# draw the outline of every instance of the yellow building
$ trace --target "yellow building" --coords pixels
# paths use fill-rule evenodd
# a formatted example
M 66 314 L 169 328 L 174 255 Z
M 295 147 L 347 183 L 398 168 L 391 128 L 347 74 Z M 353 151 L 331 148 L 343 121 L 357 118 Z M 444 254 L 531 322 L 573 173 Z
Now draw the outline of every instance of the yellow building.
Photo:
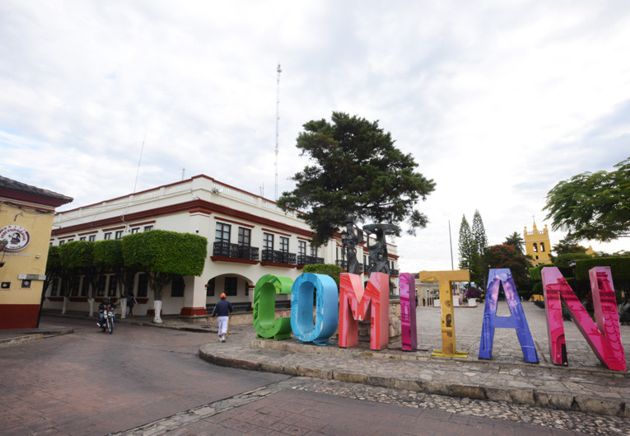
M 551 246 L 547 225 L 545 225 L 543 230 L 538 230 L 535 222 L 534 221 L 532 231 L 528 232 L 527 227 L 524 228 L 524 238 L 527 255 L 531 256 L 533 265 L 535 266 L 541 264 L 551 264 L 551 260 L 550 256 Z
M 46 264 L 54 212 L 55 208 L 72 201 L 69 197 L 22 183 L 0 176 L 0 329 L 15 328 L 33 328 L 37 327 L 41 303 Z

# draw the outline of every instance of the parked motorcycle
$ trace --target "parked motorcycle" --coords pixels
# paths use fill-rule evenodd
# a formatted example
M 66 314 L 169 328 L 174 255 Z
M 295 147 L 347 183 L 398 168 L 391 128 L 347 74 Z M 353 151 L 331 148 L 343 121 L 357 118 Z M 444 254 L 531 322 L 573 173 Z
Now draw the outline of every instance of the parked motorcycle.
M 97 326 L 102 329 L 102 331 L 107 333 L 112 334 L 114 329 L 114 321 L 115 317 L 114 313 L 115 305 L 108 303 L 103 302 L 99 306 L 99 319 L 97 322 Z

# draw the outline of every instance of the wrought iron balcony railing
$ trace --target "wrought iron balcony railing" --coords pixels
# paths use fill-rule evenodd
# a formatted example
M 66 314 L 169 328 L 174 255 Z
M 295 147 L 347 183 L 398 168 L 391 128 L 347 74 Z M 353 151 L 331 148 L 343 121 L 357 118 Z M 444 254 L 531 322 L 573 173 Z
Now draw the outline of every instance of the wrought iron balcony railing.
M 336 261 L 336 265 L 341 267 L 343 271 L 347 271 L 347 261 L 345 260 L 337 259 Z M 363 263 L 359 263 L 359 273 L 363 273 L 364 271 L 364 265 Z
M 314 264 L 323 264 L 324 262 L 324 258 L 314 256 L 306 255 L 298 255 L 297 258 L 297 264 L 299 265 Z
M 262 250 L 262 255 L 261 260 L 264 261 L 278 263 L 287 264 L 291 264 L 295 265 L 297 260 L 296 258 L 296 254 L 282 251 L 265 249 L 266 250 Z
M 219 241 L 215 241 L 213 245 L 213 256 L 220 256 L 257 261 L 259 256 L 259 248 L 244 245 L 234 244 L 227 242 Z

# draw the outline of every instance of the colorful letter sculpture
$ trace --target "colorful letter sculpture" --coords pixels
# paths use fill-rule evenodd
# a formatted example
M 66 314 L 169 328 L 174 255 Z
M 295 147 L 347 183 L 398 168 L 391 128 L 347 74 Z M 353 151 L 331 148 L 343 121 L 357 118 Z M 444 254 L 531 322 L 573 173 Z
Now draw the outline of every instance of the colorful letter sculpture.
M 336 282 L 328 275 L 308 273 L 303 273 L 293 284 L 291 302 L 291 327 L 296 338 L 302 342 L 312 342 L 316 344 L 326 344 L 337 329 L 338 321 L 338 294 Z M 313 304 L 314 298 L 316 303 L 315 320 L 313 320 Z
M 611 370 L 620 371 L 626 371 L 626 360 L 620 336 L 619 320 L 617 310 L 614 289 L 610 267 L 594 267 L 589 272 L 597 325 L 595 324 L 556 266 L 542 268 L 542 274 L 551 360 L 555 365 L 567 365 L 568 361 L 562 316 L 561 299 L 565 301 L 575 323 L 600 361 Z
M 492 359 L 493 339 L 496 328 L 511 328 L 515 329 L 522 351 L 525 362 L 534 363 L 539 363 L 533 339 L 514 282 L 510 269 L 490 269 L 488 276 L 488 282 L 479 351 L 479 359 Z M 496 316 L 499 290 L 502 285 L 511 316 Z
M 275 318 L 275 303 L 277 294 L 290 294 L 293 280 L 287 277 L 280 277 L 268 274 L 261 277 L 256 284 L 254 291 L 253 316 L 253 323 L 257 336 L 269 339 L 282 340 L 291 337 L 291 319 L 288 317 Z
M 416 305 L 415 278 L 413 274 L 407 273 L 401 273 L 399 277 L 401 316 L 400 314 L 401 326 L 401 342 L 403 351 L 415 351 L 417 347 Z
M 439 291 L 441 311 L 441 325 L 442 349 L 433 351 L 432 356 L 438 357 L 455 358 L 466 358 L 468 353 L 456 351 L 455 321 L 453 303 L 453 297 L 451 287 L 451 282 L 458 282 L 470 281 L 470 274 L 468 270 L 457 270 L 453 271 L 420 271 L 419 276 L 421 282 L 439 282 Z
M 367 286 L 365 290 L 360 275 L 348 273 L 340 273 L 340 282 L 339 320 L 338 345 L 342 348 L 358 346 L 358 321 L 363 321 L 369 312 L 371 321 L 370 340 L 370 350 L 381 350 L 387 346 L 389 333 L 389 274 L 374 272 L 370 276 Z

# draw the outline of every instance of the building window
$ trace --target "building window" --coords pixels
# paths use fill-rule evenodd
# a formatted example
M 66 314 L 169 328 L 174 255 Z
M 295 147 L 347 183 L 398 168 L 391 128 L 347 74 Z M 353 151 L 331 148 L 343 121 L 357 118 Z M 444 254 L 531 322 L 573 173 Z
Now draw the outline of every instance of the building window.
M 298 242 L 298 254 L 302 256 L 305 256 L 306 254 L 306 245 L 307 245 L 306 241 L 300 240 Z
M 274 234 L 264 233 L 263 236 L 263 245 L 265 250 L 273 250 L 274 248 Z
M 131 230 L 131 234 L 135 234 L 139 232 L 139 227 L 135 227 L 137 228 L 132 228 Z
M 114 275 L 109 276 L 108 296 L 111 297 L 115 297 L 117 293 L 117 277 Z
M 545 247 L 544 242 L 541 242 L 540 245 L 540 252 L 545 252 Z
M 238 233 L 238 245 L 243 246 L 247 246 L 248 248 L 251 244 L 251 229 L 240 227 L 239 226 Z
M 152 225 L 147 225 L 149 226 L 144 226 L 144 227 L 143 231 L 145 232 L 150 231 L 154 228 L 153 227 Z
M 79 239 L 79 241 L 85 241 L 86 239 L 86 237 L 85 236 L 81 236 Z
M 538 248 L 537 243 L 533 243 L 533 250 L 534 252 L 538 252 Z
M 215 241 L 220 242 L 225 242 L 229 243 L 230 242 L 230 238 L 231 226 L 228 224 L 221 223 L 217 222 L 216 224 L 215 237 Z
M 213 278 L 209 280 L 208 281 L 206 285 L 206 295 L 209 297 L 213 297 L 215 294 L 215 279 Z
M 92 234 L 94 235 L 89 235 L 88 240 L 88 241 L 92 242 L 95 241 L 96 237 L 96 235 Z
M 88 295 L 90 284 L 90 282 L 86 276 L 83 276 L 83 279 L 81 285 L 81 291 L 80 295 L 83 297 L 87 297 Z
M 316 246 L 311 245 L 310 250 L 310 255 L 314 257 L 317 257 L 318 253 L 318 247 Z
M 280 251 L 287 253 L 289 252 L 289 238 L 287 237 L 282 237 L 281 235 L 280 240 Z
M 53 282 L 51 283 L 50 296 L 57 296 L 59 293 L 61 285 L 61 279 L 59 278 L 55 278 Z
M 81 291 L 81 276 L 74 276 L 71 281 L 71 295 L 74 296 L 79 296 Z
M 138 285 L 136 295 L 137 297 L 146 298 L 148 294 L 148 277 L 146 273 L 139 273 L 138 278 Z
M 237 294 L 237 287 L 238 281 L 237 277 L 225 277 L 224 286 L 226 295 L 229 296 L 236 296 Z
M 111 238 L 111 232 L 106 232 L 104 235 L 104 240 L 110 240 Z
M 123 236 L 123 230 L 119 230 L 115 232 L 115 239 L 121 239 Z
M 176 275 L 175 277 L 174 275 L 171 285 L 171 297 L 183 297 L 184 295 L 185 287 L 185 283 L 184 278 L 180 275 Z
M 72 242 L 75 240 L 72 238 L 70 239 L 68 239 L 67 242 Z
M 105 295 L 106 277 L 105 275 L 100 275 L 97 280 L 96 293 L 96 297 L 101 297 Z
M 60 240 L 59 243 L 59 245 L 63 245 L 65 242 L 65 240 Z

